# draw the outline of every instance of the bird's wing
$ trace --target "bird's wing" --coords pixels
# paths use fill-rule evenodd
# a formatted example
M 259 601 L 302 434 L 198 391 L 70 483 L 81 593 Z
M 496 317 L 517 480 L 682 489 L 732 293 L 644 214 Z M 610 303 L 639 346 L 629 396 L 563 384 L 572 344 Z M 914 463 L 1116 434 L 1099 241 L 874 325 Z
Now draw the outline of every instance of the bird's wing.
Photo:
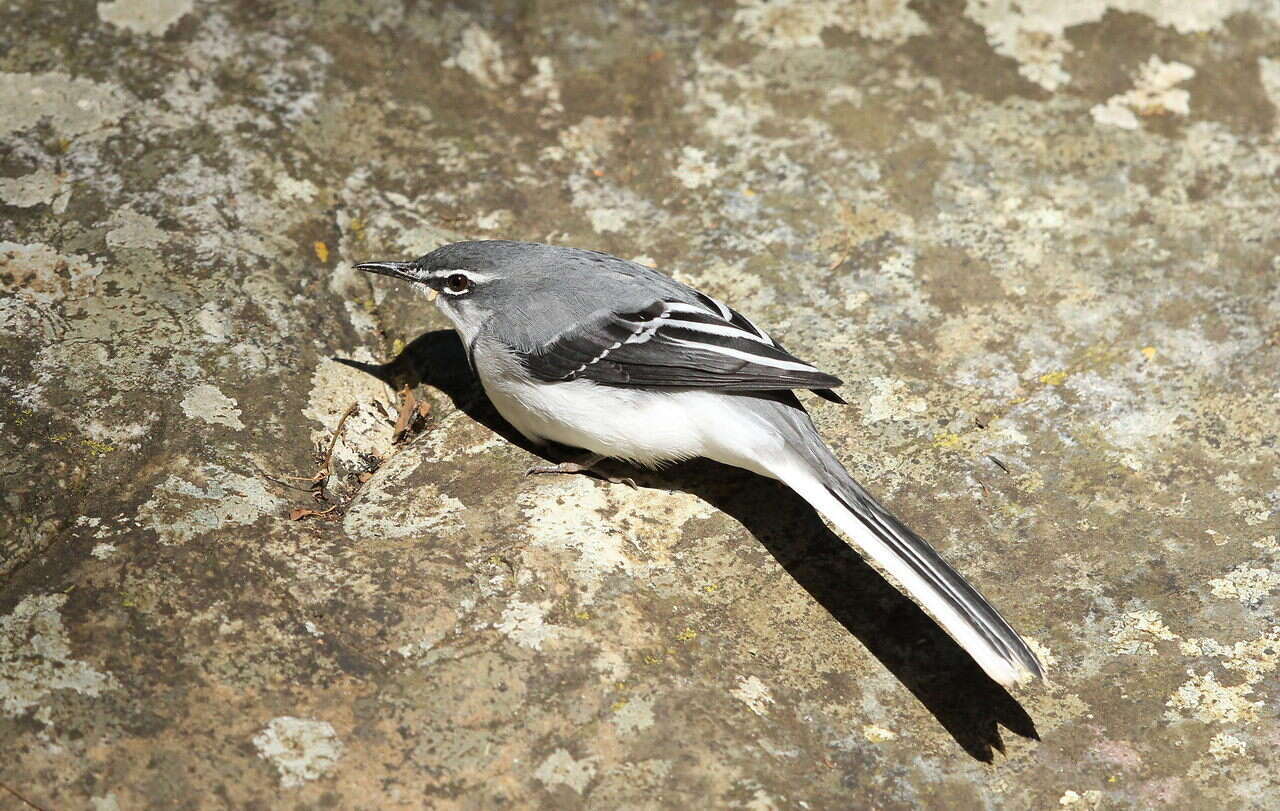
M 544 381 L 562 381 L 582 378 L 609 385 L 644 387 L 685 387 L 740 391 L 759 391 L 803 388 L 828 390 L 842 381 L 785 352 L 769 335 L 740 314 L 712 298 L 697 294 L 699 304 L 670 300 L 655 300 L 645 307 L 624 312 L 608 310 L 597 313 L 520 356 L 532 375 Z

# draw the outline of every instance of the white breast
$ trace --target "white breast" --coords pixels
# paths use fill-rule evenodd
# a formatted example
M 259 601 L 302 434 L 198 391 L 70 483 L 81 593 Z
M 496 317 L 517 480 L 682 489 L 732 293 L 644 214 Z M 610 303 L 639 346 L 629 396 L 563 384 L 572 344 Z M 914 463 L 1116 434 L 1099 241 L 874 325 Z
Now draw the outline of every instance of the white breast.
M 702 455 L 705 443 L 698 420 L 692 420 L 687 410 L 675 396 L 647 391 L 603 387 L 586 380 L 533 384 L 505 379 L 493 381 L 482 377 L 485 389 L 498 411 L 523 434 L 536 441 L 548 440 L 649 466 Z
M 453 318 L 465 343 L 478 338 L 480 345 L 474 355 L 477 375 L 498 412 L 519 432 L 537 444 L 551 441 L 649 467 L 701 456 L 770 476 L 759 460 L 775 459 L 788 451 L 785 442 L 763 412 L 749 408 L 749 399 L 705 390 L 664 390 L 604 386 L 585 379 L 557 382 L 533 381 L 510 351 L 469 324 L 460 324 Z
M 535 442 L 551 441 L 650 467 L 694 457 L 705 457 L 770 475 L 757 461 L 785 451 L 783 440 L 760 416 L 740 406 L 740 398 L 707 391 L 664 391 L 603 386 L 584 379 L 552 383 L 532 383 L 503 374 L 488 375 L 480 368 L 481 381 L 494 406 L 516 429 Z

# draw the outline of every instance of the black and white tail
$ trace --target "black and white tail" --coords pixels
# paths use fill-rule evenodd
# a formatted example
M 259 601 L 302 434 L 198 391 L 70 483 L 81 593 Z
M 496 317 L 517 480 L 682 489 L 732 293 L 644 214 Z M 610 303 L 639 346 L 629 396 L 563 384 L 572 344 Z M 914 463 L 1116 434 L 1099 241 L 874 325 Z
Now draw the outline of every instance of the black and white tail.
M 899 581 L 910 596 L 919 601 L 994 680 L 1007 687 L 1043 678 L 1043 670 L 1035 654 L 997 610 L 925 541 L 885 509 L 847 473 L 825 445 L 817 445 L 817 434 L 811 434 L 805 459 L 780 460 L 769 471 L 804 498 L 855 543 L 857 547 Z

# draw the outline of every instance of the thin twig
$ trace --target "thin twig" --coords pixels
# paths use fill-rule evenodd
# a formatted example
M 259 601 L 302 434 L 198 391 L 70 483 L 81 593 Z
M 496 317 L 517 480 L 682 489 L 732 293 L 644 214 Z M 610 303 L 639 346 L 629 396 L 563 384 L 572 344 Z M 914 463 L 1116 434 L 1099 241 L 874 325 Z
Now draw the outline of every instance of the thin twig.
M 353 403 L 341 417 L 325 454 L 323 465 L 316 473 L 309 477 L 296 476 L 281 474 L 273 476 L 258 468 L 258 472 L 263 478 L 287 488 L 307 492 L 319 493 L 323 497 L 323 492 L 328 480 L 332 474 L 332 460 L 337 441 L 341 434 L 344 425 L 349 416 L 357 409 L 359 403 Z M 288 484 L 287 481 L 301 481 L 308 482 L 311 486 L 303 488 Z
M 38 811 L 48 811 L 45 808 L 37 804 L 6 784 L 0 782 L 0 788 L 12 795 L 27 806 Z
M 353 403 L 341 417 L 336 427 L 325 457 L 324 465 L 321 471 L 317 473 L 316 484 L 316 490 L 322 494 L 332 473 L 332 460 L 338 439 L 341 435 L 344 425 L 348 418 L 358 407 L 358 403 Z
M 345 505 L 334 504 L 322 511 L 305 508 L 296 508 L 290 512 L 290 520 L 296 521 L 309 517 L 325 517 L 331 514 L 341 506 Z
M 309 477 L 286 475 L 273 476 L 258 468 L 259 474 L 267 480 L 286 488 L 315 494 L 317 500 L 327 500 L 324 491 L 333 470 L 332 461 L 338 439 L 341 435 L 345 422 L 358 407 L 359 403 L 353 403 L 340 418 L 323 459 L 323 464 L 316 473 Z M 304 488 L 289 484 L 288 481 L 297 481 L 308 482 L 309 486 Z
M 260 476 L 268 481 L 291 490 L 303 492 L 313 492 L 314 485 L 317 480 L 315 476 L 307 477 L 281 475 L 277 477 L 267 473 L 254 465 Z M 304 487 L 300 487 L 289 483 L 285 480 L 301 481 L 308 482 L 312 486 Z
M 996 457 L 994 455 L 988 454 L 988 458 L 994 463 L 1003 471 L 1009 475 L 1010 471 L 1006 464 Z

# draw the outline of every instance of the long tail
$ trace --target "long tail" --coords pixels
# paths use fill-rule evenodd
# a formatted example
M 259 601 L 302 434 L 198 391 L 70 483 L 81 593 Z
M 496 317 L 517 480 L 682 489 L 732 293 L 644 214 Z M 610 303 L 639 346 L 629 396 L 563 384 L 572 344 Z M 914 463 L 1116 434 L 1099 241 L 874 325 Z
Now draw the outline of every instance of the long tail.
M 922 604 L 993 679 L 1006 687 L 1043 678 L 1042 666 L 1033 651 L 991 604 L 932 548 L 928 543 L 892 515 L 849 475 L 820 439 L 805 416 L 804 427 L 793 422 L 791 427 L 803 435 L 804 452 L 770 465 L 770 472 L 798 493 L 853 541 L 858 548 L 895 577 L 910 595 Z

